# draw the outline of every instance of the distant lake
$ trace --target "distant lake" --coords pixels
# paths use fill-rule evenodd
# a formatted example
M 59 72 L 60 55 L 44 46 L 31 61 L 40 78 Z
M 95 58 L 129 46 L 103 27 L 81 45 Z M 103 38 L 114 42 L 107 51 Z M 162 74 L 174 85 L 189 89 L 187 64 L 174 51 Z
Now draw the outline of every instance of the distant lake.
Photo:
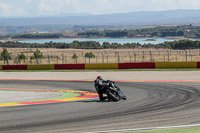
M 152 38 L 154 39 L 150 38 L 107 38 L 91 39 L 76 39 L 72 38 L 74 39 L 48 39 L 32 40 L 26 40 L 20 41 L 18 42 L 27 43 L 37 43 L 42 44 L 47 43 L 51 41 L 58 43 L 71 43 L 76 40 L 81 42 L 82 41 L 95 41 L 101 43 L 99 44 L 103 44 L 103 42 L 116 43 L 122 43 L 120 44 L 129 43 L 135 43 L 146 44 L 150 43 L 153 44 L 157 44 L 162 43 L 166 41 L 174 41 L 174 39 L 160 38 Z

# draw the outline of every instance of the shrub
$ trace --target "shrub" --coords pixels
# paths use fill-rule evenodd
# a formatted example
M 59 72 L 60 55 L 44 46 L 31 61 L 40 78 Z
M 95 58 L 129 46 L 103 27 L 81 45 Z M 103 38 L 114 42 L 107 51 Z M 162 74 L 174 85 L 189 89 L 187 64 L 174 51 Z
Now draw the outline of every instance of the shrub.
M 28 58 L 22 53 L 18 55 L 18 59 L 20 60 L 24 60 Z

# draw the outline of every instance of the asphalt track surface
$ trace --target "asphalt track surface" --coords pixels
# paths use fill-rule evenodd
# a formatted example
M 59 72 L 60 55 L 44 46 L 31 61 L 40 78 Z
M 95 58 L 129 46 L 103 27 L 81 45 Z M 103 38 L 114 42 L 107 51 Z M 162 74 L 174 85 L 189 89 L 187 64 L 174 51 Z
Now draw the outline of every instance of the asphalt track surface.
M 194 124 L 200 124 L 200 83 L 147 83 L 143 82 L 139 83 L 128 82 L 130 83 L 118 82 L 115 84 L 120 87 L 129 100 L 116 102 L 101 102 L 97 99 L 93 99 L 62 103 L 58 103 L 38 105 L 3 107 L 0 108 L 0 132 L 36 132 L 40 133 L 59 132 L 90 132 L 112 130 L 143 128 L 165 126 L 170 126 Z M 93 85 L 93 82 L 76 82 L 54 81 L 0 81 L 1 88 L 22 89 L 33 89 L 64 90 L 87 91 L 95 92 Z

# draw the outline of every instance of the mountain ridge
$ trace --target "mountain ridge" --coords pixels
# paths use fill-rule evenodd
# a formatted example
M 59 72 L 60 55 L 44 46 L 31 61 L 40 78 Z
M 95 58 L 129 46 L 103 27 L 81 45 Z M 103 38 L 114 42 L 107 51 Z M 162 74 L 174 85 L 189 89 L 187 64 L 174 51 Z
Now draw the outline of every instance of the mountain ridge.
M 191 23 L 195 23 L 200 22 L 200 10 L 171 10 L 167 11 L 149 11 L 151 12 L 143 11 L 138 12 L 120 13 L 101 15 L 93 15 L 73 16 L 60 16 L 44 17 L 24 18 L 0 18 L 0 26 L 4 25 L 9 26 L 16 26 L 35 25 L 52 24 L 52 25 L 56 24 L 77 25 L 143 25 L 160 24 L 164 24 Z
M 65 14 L 61 14 L 61 16 L 57 15 L 58 16 L 50 16 L 31 18 L 32 17 L 26 18 L 0 18 L 0 33 L 17 33 L 17 31 L 23 32 L 28 31 L 51 31 L 55 29 L 58 29 L 59 31 L 66 30 L 75 30 L 71 27 L 78 26 L 115 26 L 133 26 L 156 25 L 171 25 L 169 24 L 175 25 L 194 24 L 200 22 L 200 10 L 186 10 L 180 9 L 182 10 L 157 11 L 143 11 L 124 13 L 107 14 L 99 15 L 90 15 L 84 14 L 77 16 L 62 16 L 65 15 Z

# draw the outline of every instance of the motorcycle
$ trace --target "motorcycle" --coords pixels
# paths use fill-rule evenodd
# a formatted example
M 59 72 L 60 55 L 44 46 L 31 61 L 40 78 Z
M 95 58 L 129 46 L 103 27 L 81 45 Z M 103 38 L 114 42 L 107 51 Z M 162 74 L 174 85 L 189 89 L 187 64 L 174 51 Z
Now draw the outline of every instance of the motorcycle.
M 120 89 L 120 88 L 116 86 L 114 81 L 108 80 L 106 81 L 110 84 L 109 85 L 106 89 L 107 100 L 108 99 L 116 102 L 122 100 L 120 99 L 127 100 L 127 98 Z

